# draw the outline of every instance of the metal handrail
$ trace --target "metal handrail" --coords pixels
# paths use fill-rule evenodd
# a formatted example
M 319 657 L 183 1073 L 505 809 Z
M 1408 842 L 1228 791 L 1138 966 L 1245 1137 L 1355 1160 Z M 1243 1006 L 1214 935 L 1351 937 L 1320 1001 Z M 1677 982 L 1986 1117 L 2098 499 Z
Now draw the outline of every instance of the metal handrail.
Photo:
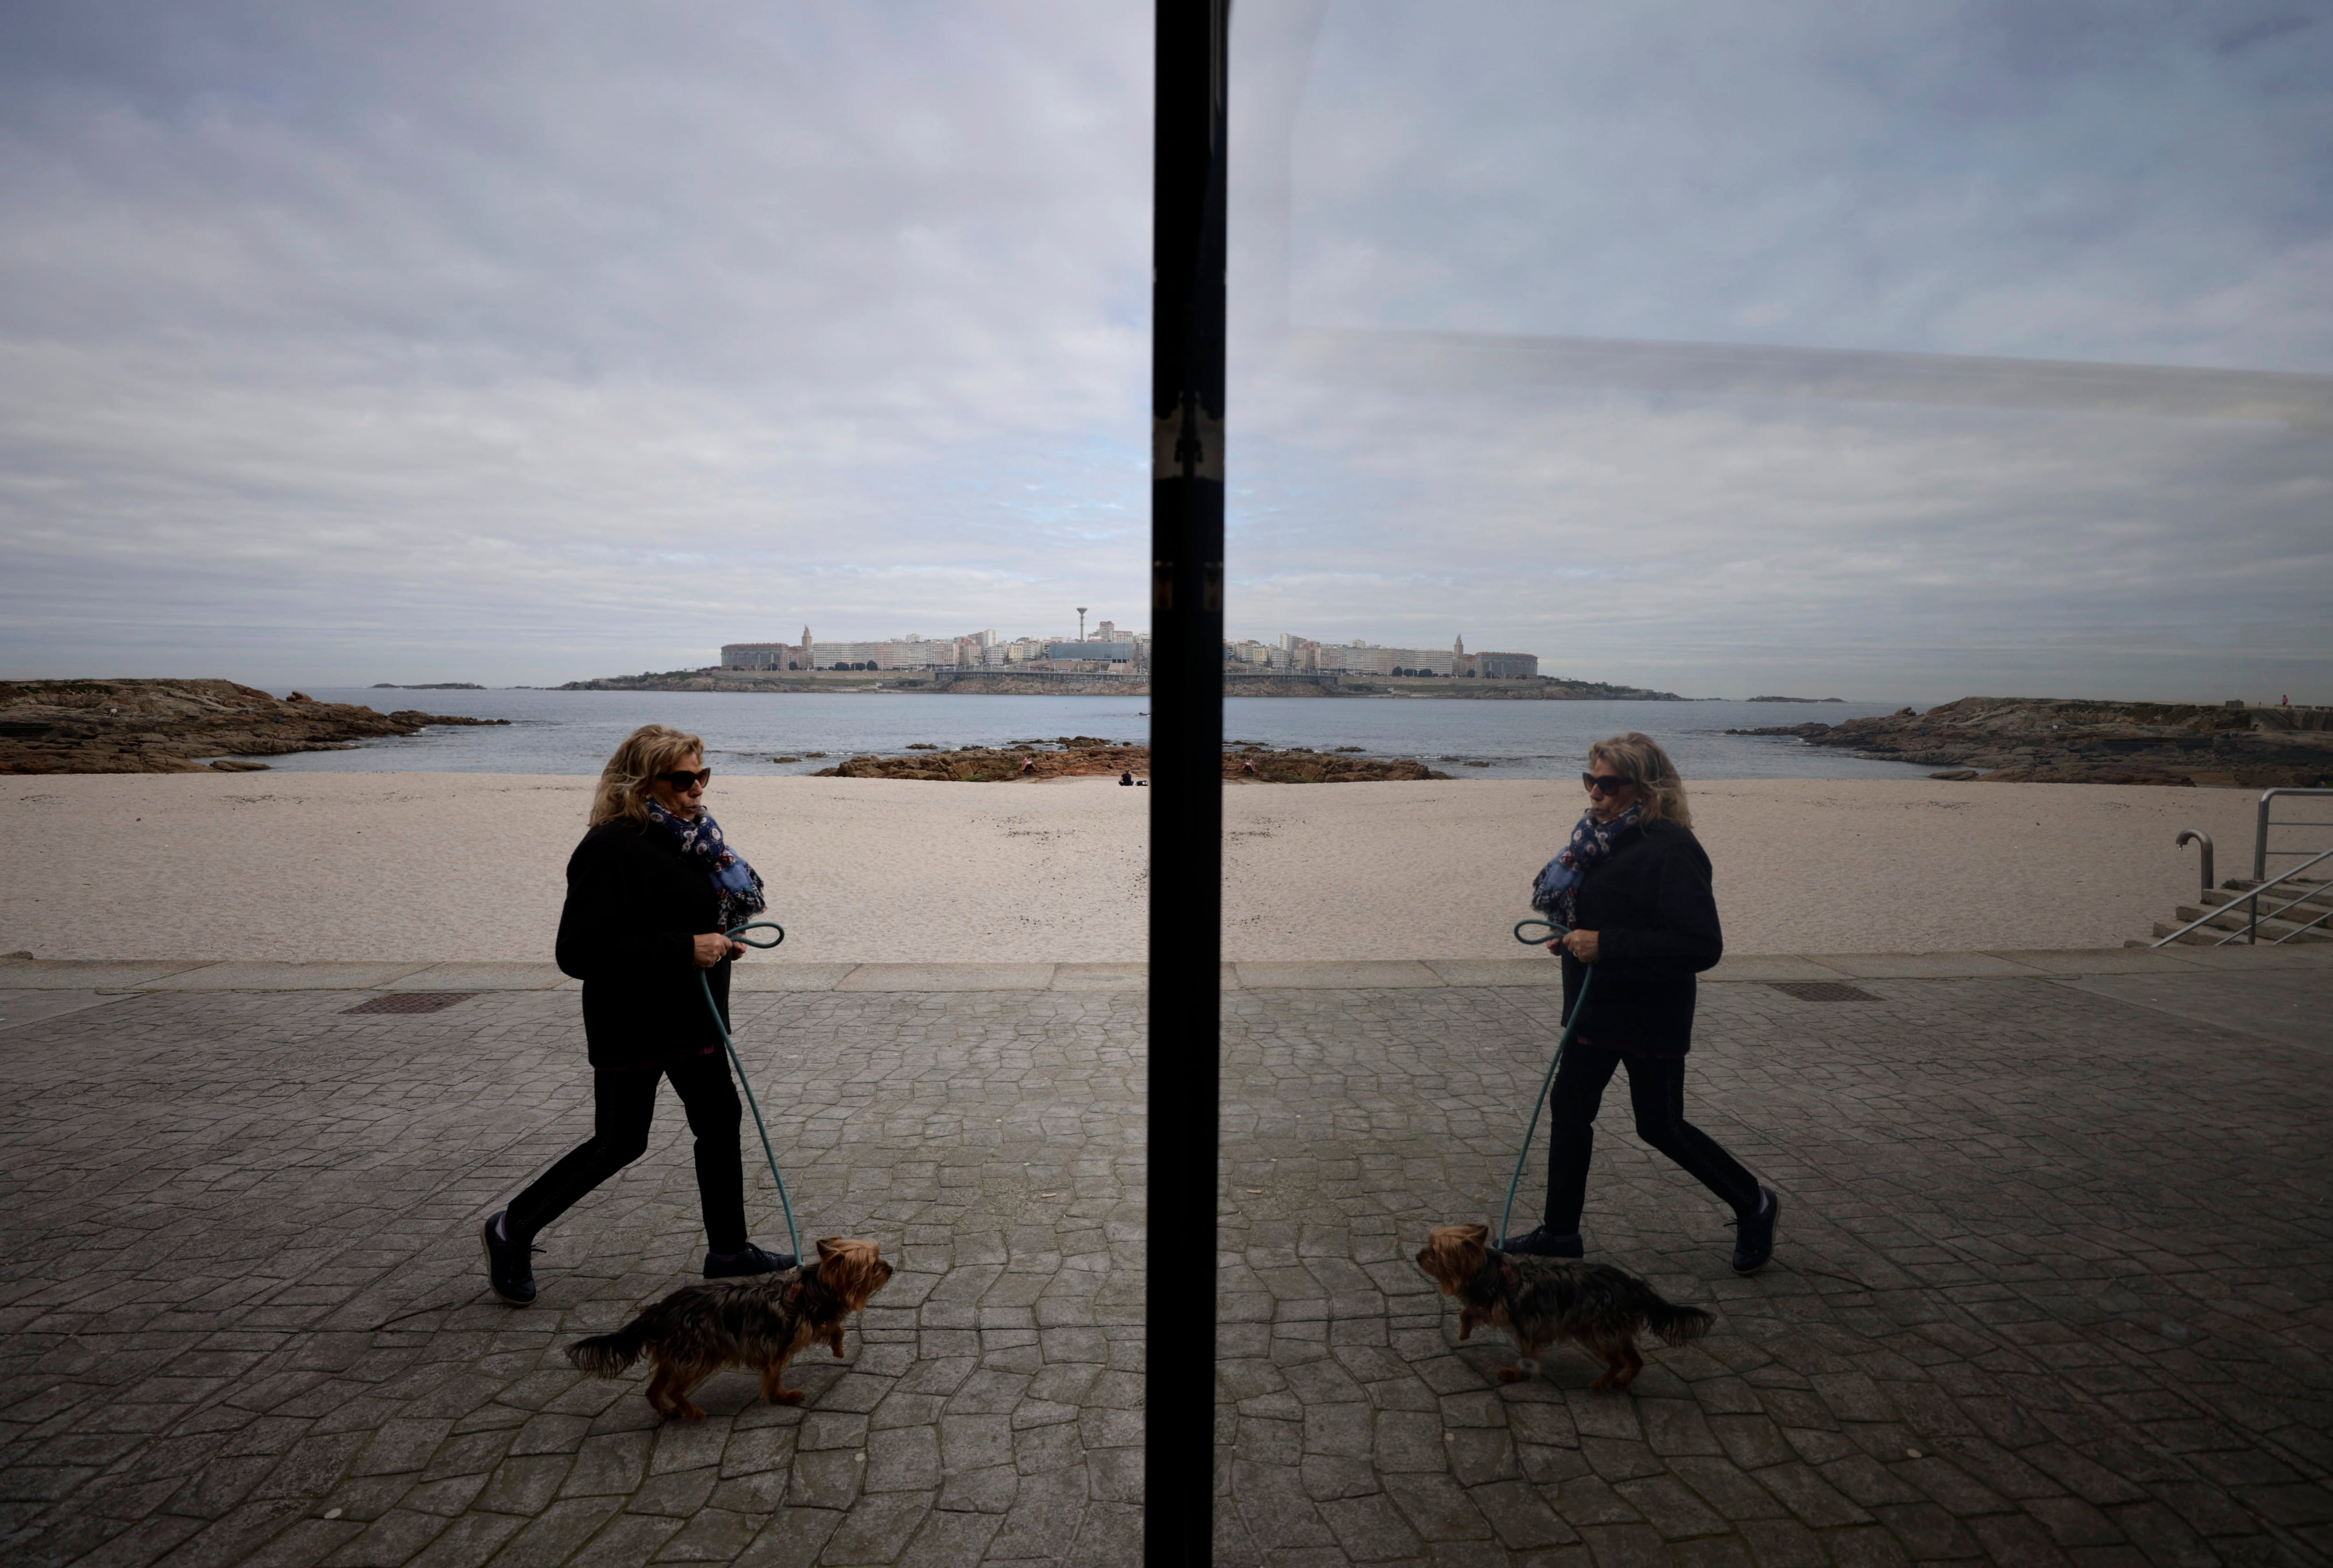
M 2272 824 L 2271 820 L 2271 802 L 2280 796 L 2333 798 L 2333 789 L 2309 788 L 2273 788 L 2263 791 L 2257 804 L 2255 845 L 2252 875 L 2255 881 L 2266 876 L 2265 861 L 2270 855 L 2289 856 L 2309 854 L 2305 850 L 2270 850 L 2267 844 L 2268 835 L 2272 826 L 2293 827 L 2333 827 L 2333 821 L 2317 822 L 2290 821 Z
M 2200 842 L 2202 847 L 2200 853 L 2201 892 L 2207 895 L 2215 886 L 2213 841 L 2208 833 L 2197 829 L 2184 828 L 2180 831 L 2175 840 L 2175 847 L 2184 847 L 2191 841 Z
M 2328 907 L 2326 912 L 2285 935 L 2277 939 L 2273 945 L 2288 941 L 2303 932 L 2313 930 L 2333 920 L 2333 907 Z
M 2232 900 L 2227 904 L 2211 907 L 2203 914 L 2153 943 L 2154 948 L 2166 945 L 2227 912 L 2238 902 L 2249 903 L 2251 910 L 2242 932 L 2233 932 L 2213 945 L 2228 945 L 2241 933 L 2255 943 L 2259 922 L 2305 902 L 2323 889 L 2314 886 L 2281 905 L 2264 918 L 2259 909 L 2260 895 L 2277 884 L 2293 879 L 2322 861 L 2333 858 L 2333 848 L 2317 853 L 2312 858 L 2274 878 L 2258 883 L 2242 900 Z M 2307 930 L 2319 923 L 2325 916 L 2299 929 Z M 2271 945 L 2288 939 L 2275 938 Z
M 2247 923 L 2243 930 L 2248 943 L 2257 944 L 2259 924 L 2263 920 L 2273 920 L 2284 916 L 2297 906 L 2307 903 L 2324 889 L 2320 886 L 2303 892 L 2264 913 L 2260 909 L 2259 888 L 2253 889 L 2243 901 L 2249 905 L 2250 912 L 2246 918 Z M 2319 922 L 2311 921 L 2273 939 L 2271 945 L 2278 945 L 2289 941 L 2301 931 L 2311 929 Z M 2232 932 L 2215 945 L 2227 945 L 2235 939 Z M 2262 883 L 2261 888 L 2271 884 Z M 2230 906 L 2237 901 L 2230 900 Z
M 2321 886 L 2303 893 L 2269 911 L 2264 914 L 2260 911 L 2257 890 L 2245 900 L 2251 906 L 2247 926 L 2248 941 L 2256 943 L 2259 923 L 2262 919 L 2272 920 L 2285 916 L 2297 906 L 2308 903 L 2324 890 Z M 2300 932 L 2313 928 L 2327 916 L 2320 916 L 2315 920 L 2297 925 L 2294 930 L 2272 939 L 2271 945 L 2281 944 Z M 2232 936 L 2217 945 L 2226 945 Z M 2333 915 L 2333 910 L 2328 910 L 2328 915 Z

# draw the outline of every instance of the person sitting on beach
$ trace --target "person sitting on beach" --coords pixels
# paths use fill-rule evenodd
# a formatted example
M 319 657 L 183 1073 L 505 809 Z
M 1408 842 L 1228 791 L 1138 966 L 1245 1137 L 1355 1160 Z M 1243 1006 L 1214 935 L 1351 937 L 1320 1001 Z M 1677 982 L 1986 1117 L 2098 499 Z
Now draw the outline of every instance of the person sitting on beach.
M 568 891 L 555 946 L 560 970 L 583 981 L 581 1003 L 589 1060 L 593 1070 L 594 1133 L 485 1223 L 483 1236 L 492 1288 L 503 1301 L 523 1306 L 537 1295 L 530 1260 L 533 1239 L 560 1215 L 646 1151 L 660 1078 L 669 1077 L 683 1104 L 694 1139 L 695 1167 L 708 1248 L 702 1270 L 707 1279 L 757 1275 L 795 1267 L 792 1256 L 765 1251 L 749 1241 L 744 1205 L 740 1104 L 719 1031 L 706 1008 L 697 972 L 704 970 L 726 1026 L 731 961 L 745 949 L 724 934 L 765 909 L 762 879 L 725 841 L 701 801 L 709 779 L 700 738 L 657 724 L 638 729 L 620 744 L 600 776 L 586 834 L 567 865 Z
M 1564 851 L 1541 874 L 1533 900 L 1567 933 L 1548 945 L 1561 956 L 1565 1018 L 1578 1007 L 1589 964 L 1597 973 L 1550 1095 L 1551 1139 L 1542 1226 L 1503 1245 L 1504 1251 L 1574 1259 L 1584 1255 L 1579 1229 L 1600 1096 L 1617 1067 L 1626 1064 L 1637 1133 L 1733 1209 L 1738 1231 L 1732 1264 L 1740 1274 L 1755 1271 L 1771 1257 L 1780 1201 L 1715 1141 L 1684 1119 L 1683 1084 L 1696 1000 L 1696 974 L 1717 963 L 1723 949 L 1709 859 L 1692 832 L 1682 779 L 1660 745 L 1641 732 L 1627 732 L 1592 745 L 1582 780 L 1589 801 Z

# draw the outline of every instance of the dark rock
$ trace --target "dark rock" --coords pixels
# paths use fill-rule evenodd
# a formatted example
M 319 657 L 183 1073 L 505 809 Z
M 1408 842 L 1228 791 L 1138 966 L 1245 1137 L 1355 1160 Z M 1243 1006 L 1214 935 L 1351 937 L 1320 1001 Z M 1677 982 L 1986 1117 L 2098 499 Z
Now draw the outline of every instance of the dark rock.
M 1147 774 L 1150 769 L 1148 747 L 1071 736 L 1058 750 L 1005 751 L 976 747 L 908 756 L 859 755 L 814 776 L 968 782 L 1003 782 L 1076 776 Z M 1301 751 L 1272 751 L 1253 747 L 1224 753 L 1224 778 L 1272 783 L 1306 783 L 1445 779 L 1451 777 L 1408 759 L 1372 759 Z
M 243 771 L 265 766 L 252 762 L 225 765 L 205 761 L 343 748 L 356 740 L 413 734 L 426 725 L 508 722 L 407 712 L 383 715 L 366 706 L 318 702 L 300 693 L 282 701 L 263 691 L 224 680 L 130 679 L 0 682 L 0 773 Z
M 1981 776 L 1981 781 L 1998 782 L 2077 783 L 2194 787 L 2194 779 L 2187 775 L 2116 766 L 2092 767 L 2070 765 L 2050 767 L 2002 769 Z
M 1849 750 L 1858 756 L 1944 770 L 1986 770 L 1987 780 L 2217 785 L 2252 788 L 2313 784 L 2333 771 L 2333 733 L 2266 720 L 2259 712 L 2208 705 L 1974 697 L 1943 704 L 1922 713 L 1908 708 L 1888 716 L 1734 732 L 1800 735 L 1807 744 Z

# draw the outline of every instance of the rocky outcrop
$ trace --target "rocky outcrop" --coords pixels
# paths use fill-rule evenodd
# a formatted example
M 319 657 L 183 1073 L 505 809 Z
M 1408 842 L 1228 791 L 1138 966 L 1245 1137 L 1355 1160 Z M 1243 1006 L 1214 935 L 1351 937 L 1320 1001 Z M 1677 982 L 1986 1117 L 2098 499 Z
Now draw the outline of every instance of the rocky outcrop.
M 1499 701 L 1688 701 L 1677 693 L 1659 690 L 1557 677 L 1484 681 L 1468 678 L 1428 677 L 1342 676 L 1341 694 L 1445 698 Z M 1239 694 L 1247 694 L 1247 688 L 1242 684 Z
M 913 754 L 898 756 L 861 755 L 816 773 L 816 777 L 873 778 L 969 782 L 1002 782 L 1063 777 L 1130 774 L 1147 779 L 1150 759 L 1147 746 L 1122 744 L 1089 737 L 1066 737 L 1050 744 L 1032 742 L 997 748 L 973 747 L 949 751 L 914 750 Z M 1272 783 L 1320 783 L 1448 779 L 1447 775 L 1408 759 L 1381 759 L 1250 746 L 1224 753 L 1224 778 Z
M 604 677 L 567 683 L 552 689 L 568 691 L 744 692 L 863 691 L 885 679 L 876 673 L 828 676 L 821 673 L 790 673 L 723 670 L 718 668 L 643 673 L 638 675 Z
M 972 673 L 936 671 L 930 683 L 936 691 L 955 694 L 1068 695 L 1133 696 L 1148 694 L 1151 689 L 1147 679 L 1102 673 L 1087 674 Z M 1263 695 L 1282 693 L 1255 693 Z
M 1261 747 L 1247 747 L 1224 755 L 1224 776 L 1227 779 L 1245 779 L 1269 783 L 1327 783 L 1365 781 L 1409 781 L 1449 779 L 1453 777 L 1411 759 L 1388 759 L 1294 750 L 1276 751 Z
M 999 748 L 970 747 L 955 750 L 919 750 L 907 756 L 859 755 L 812 775 L 817 777 L 874 778 L 966 782 L 1011 782 L 1018 779 L 1130 772 L 1147 774 L 1148 748 L 1119 744 L 1088 737 L 1074 737 L 1054 743 L 1032 742 Z
M 1811 745 L 1849 750 L 1859 757 L 1955 770 L 1977 770 L 1979 781 L 2183 784 L 2261 788 L 2315 785 L 2333 778 L 2333 734 L 2309 722 L 2319 711 L 2071 700 L 1969 697 L 1919 712 L 1908 708 L 1888 716 L 1733 731 L 1736 734 L 1797 735 Z
M 361 705 L 320 703 L 298 692 L 284 699 L 226 680 L 125 679 L 0 682 L 0 773 L 52 773 L 242 771 L 263 768 L 265 764 L 222 760 L 343 748 L 359 739 L 414 734 L 427 725 L 503 724 L 508 722 L 401 711 L 383 714 Z

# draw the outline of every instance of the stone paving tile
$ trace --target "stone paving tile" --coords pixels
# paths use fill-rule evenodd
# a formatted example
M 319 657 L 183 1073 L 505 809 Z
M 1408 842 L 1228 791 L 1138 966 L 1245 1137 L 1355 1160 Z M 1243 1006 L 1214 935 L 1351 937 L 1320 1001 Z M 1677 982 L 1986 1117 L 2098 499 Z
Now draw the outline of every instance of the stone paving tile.
M 777 991 L 739 996 L 738 1020 L 807 1233 L 872 1236 L 901 1270 L 850 1335 L 848 1359 L 804 1361 L 805 1406 L 766 1408 L 741 1373 L 708 1384 L 704 1423 L 659 1426 L 630 1381 L 582 1379 L 557 1353 L 686 1278 L 701 1243 L 684 1128 L 667 1105 L 649 1154 L 545 1238 L 540 1303 L 514 1313 L 480 1289 L 475 1223 L 583 1132 L 589 1115 L 572 991 L 493 990 L 443 1014 L 347 1016 L 344 994 L 179 990 L 24 1019 L 0 1036 L 14 1093 L 0 1123 L 12 1201 L 0 1220 L 0 1559 L 13 1564 L 521 1564 L 1120 1563 L 1139 1557 L 1142 1149 L 1138 993 L 1062 988 L 1003 991 Z M 1786 1195 L 1782 1251 L 1763 1276 L 1734 1278 L 1718 1210 L 1608 1114 L 1587 1226 L 1593 1251 L 1719 1315 L 1701 1344 L 1658 1351 L 1630 1396 L 1589 1393 L 1586 1358 L 1558 1349 L 1532 1383 L 1500 1385 L 1498 1337 L 1466 1341 L 1408 1258 L 1428 1224 L 1478 1216 L 1499 1190 L 1547 1039 L 1544 994 L 1508 986 L 1244 990 L 1226 997 L 1217 1556 L 1224 1563 L 1411 1563 L 1732 1568 L 1974 1560 L 2052 1565 L 2324 1563 L 2333 1552 L 2332 1289 L 2323 1054 L 2042 979 L 1874 978 L 1852 1008 L 1737 983 L 1705 990 L 1691 1112 Z

